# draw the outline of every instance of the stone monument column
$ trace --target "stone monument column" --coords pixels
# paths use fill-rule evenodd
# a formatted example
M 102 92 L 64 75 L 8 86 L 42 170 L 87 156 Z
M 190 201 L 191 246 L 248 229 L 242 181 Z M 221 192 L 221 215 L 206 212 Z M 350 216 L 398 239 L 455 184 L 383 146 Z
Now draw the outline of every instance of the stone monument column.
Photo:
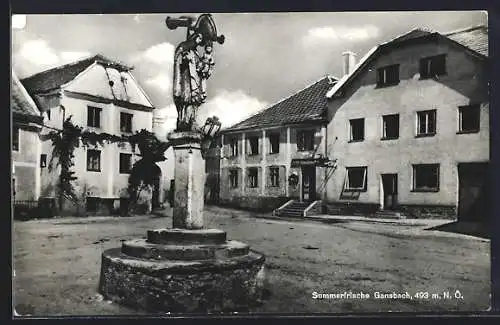
M 245 311 L 262 298 L 265 256 L 250 249 L 248 244 L 228 239 L 224 230 L 205 228 L 203 220 L 205 176 L 205 163 L 200 146 L 205 137 L 196 124 L 196 114 L 199 107 L 206 100 L 206 81 L 211 74 L 214 64 L 212 53 L 213 42 L 224 43 L 224 36 L 218 36 L 212 16 L 204 13 L 196 19 L 191 17 L 167 18 L 167 26 L 171 29 L 187 27 L 187 38 L 177 46 L 174 56 L 173 98 L 178 114 L 176 130 L 167 136 L 174 149 L 175 159 L 175 186 L 172 228 L 147 230 L 147 238 L 124 241 L 121 248 L 113 248 L 103 252 L 99 290 L 107 299 L 137 308 L 157 312 L 190 312 Z M 198 47 L 204 47 L 204 54 L 198 53 Z
M 204 225 L 203 220 L 204 201 L 205 173 L 205 162 L 201 153 L 201 146 L 202 134 L 193 132 L 179 132 L 170 134 L 168 140 L 172 141 L 175 159 L 174 175 L 175 183 L 173 215 L 173 220 L 172 224 L 173 228 L 192 229 L 202 229 Z

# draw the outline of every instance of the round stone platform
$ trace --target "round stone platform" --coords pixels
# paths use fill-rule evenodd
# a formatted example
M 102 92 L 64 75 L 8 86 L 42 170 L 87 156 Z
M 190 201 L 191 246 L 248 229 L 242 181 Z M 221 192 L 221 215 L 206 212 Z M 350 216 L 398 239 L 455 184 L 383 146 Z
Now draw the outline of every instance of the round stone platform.
M 121 304 L 154 312 L 189 312 L 244 311 L 261 299 L 263 286 L 265 257 L 261 254 L 251 250 L 247 244 L 226 239 L 226 232 L 216 229 L 189 230 L 183 229 L 159 229 L 147 231 L 147 240 L 141 239 L 125 241 L 120 248 L 107 249 L 102 255 L 101 276 L 99 286 L 99 290 L 106 298 Z

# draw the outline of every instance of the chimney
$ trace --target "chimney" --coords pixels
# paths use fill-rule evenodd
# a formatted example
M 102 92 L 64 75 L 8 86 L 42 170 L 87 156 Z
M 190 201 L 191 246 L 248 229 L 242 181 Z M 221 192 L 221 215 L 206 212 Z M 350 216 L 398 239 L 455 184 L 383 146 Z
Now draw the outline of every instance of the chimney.
M 356 64 L 356 56 L 355 52 L 347 51 L 342 53 L 342 70 L 343 76 L 350 74 L 353 70 Z

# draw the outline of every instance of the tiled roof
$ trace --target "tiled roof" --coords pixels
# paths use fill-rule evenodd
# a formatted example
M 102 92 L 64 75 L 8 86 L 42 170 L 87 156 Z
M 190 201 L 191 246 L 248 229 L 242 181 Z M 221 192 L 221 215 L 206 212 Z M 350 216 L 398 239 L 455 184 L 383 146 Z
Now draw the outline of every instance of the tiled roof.
M 14 73 L 12 73 L 11 90 L 11 111 L 15 114 L 19 114 L 24 116 L 35 117 L 40 117 L 40 113 L 34 102 L 25 89 L 17 77 Z
M 331 98 L 347 83 L 356 75 L 357 75 L 370 60 L 377 53 L 383 48 L 390 46 L 396 45 L 401 42 L 422 37 L 434 35 L 444 37 L 465 47 L 483 56 L 488 56 L 488 30 L 486 26 L 479 26 L 471 27 L 448 33 L 441 33 L 420 29 L 415 29 L 409 32 L 372 48 L 357 64 L 351 73 L 342 77 L 327 93 L 327 98 Z
M 112 66 L 121 70 L 127 71 L 132 68 L 118 62 L 107 58 L 100 54 L 98 54 L 75 62 L 57 67 L 44 71 L 23 79 L 22 83 L 31 94 L 34 93 L 44 92 L 56 89 L 75 78 L 79 74 L 95 62 L 99 62 L 103 64 Z
M 444 34 L 443 35 L 456 42 L 472 50 L 485 56 L 488 56 L 488 30 L 486 26 L 482 25 L 468 28 Z
M 325 77 L 297 92 L 247 119 L 232 126 L 224 131 L 228 131 L 251 128 L 260 127 L 273 126 L 283 124 L 293 124 L 307 122 L 320 121 L 324 121 L 324 113 L 327 106 L 326 93 L 338 79 L 331 77 Z

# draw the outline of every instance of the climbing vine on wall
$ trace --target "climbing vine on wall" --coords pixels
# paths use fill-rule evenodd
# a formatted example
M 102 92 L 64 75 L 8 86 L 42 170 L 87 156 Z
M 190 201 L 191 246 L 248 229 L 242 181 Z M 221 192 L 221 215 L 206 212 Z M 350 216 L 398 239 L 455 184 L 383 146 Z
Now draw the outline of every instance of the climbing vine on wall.
M 72 123 L 71 116 L 64 121 L 62 130 L 55 130 L 48 133 L 44 137 L 52 142 L 53 148 L 51 159 L 49 163 L 49 170 L 53 169 L 55 160 L 57 166 L 61 168 L 57 187 L 59 195 L 60 207 L 65 196 L 74 202 L 78 200 L 72 183 L 77 179 L 72 168 L 74 165 L 74 153 L 75 149 L 81 146 L 87 147 L 112 143 L 122 143 L 127 142 L 131 144 L 133 151 L 138 147 L 140 159 L 135 163 L 129 178 L 128 192 L 132 201 L 137 200 L 139 189 L 141 185 L 153 185 L 154 179 L 152 166 L 157 162 L 165 160 L 164 153 L 171 144 L 159 140 L 153 133 L 144 129 L 131 135 L 125 135 L 119 136 L 106 133 L 97 133 L 84 129 Z

